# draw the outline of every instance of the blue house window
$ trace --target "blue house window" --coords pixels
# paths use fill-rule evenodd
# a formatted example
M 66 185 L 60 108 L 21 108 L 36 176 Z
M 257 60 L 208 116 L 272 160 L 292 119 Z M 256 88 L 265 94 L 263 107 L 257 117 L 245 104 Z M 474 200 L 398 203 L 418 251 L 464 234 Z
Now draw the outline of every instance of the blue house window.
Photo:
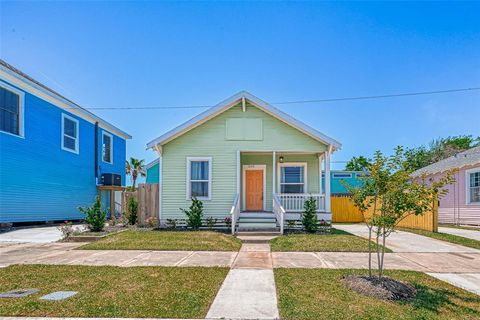
M 102 158 L 103 162 L 109 163 L 112 164 L 113 154 L 113 148 L 112 144 L 113 136 L 110 134 L 104 132 L 102 135 Z
M 23 136 L 23 122 L 22 118 L 23 114 L 22 101 L 22 96 L 21 92 L 15 92 L 16 90 L 11 90 L 7 87 L 2 84 L 0 87 L 0 131 L 14 135 Z
M 79 154 L 79 123 L 76 119 L 65 114 L 62 114 L 62 148 L 63 150 Z

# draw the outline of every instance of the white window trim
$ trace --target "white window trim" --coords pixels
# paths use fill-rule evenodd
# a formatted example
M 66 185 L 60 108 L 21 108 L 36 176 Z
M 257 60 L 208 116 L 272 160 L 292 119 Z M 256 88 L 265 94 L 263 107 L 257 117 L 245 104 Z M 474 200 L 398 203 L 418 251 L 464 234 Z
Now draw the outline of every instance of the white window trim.
M 242 206 L 243 210 L 246 210 L 246 182 L 245 184 L 246 178 L 246 171 L 249 170 L 262 170 L 263 172 L 263 207 L 262 211 L 266 211 L 266 165 L 243 165 L 242 168 Z
M 79 123 L 78 119 L 76 119 L 66 114 L 62 113 L 61 122 L 61 149 L 75 154 L 79 154 Z M 70 149 L 64 147 L 64 120 L 65 118 L 75 122 L 76 124 L 76 131 L 75 146 L 75 150 Z
M 283 162 L 285 163 L 280 163 L 278 164 L 277 173 L 278 180 L 277 187 L 280 194 L 281 192 L 281 184 L 282 186 L 281 179 L 281 168 L 284 167 L 292 167 L 303 166 L 304 168 L 304 190 L 303 194 L 304 194 L 308 193 L 308 189 L 307 178 L 308 174 L 307 173 L 307 163 L 305 162 Z
M 105 131 L 102 131 L 102 162 L 110 164 L 113 164 L 113 135 Z M 104 144 L 104 136 L 106 136 L 110 137 L 110 162 L 104 160 L 103 148 Z
M 468 205 L 480 205 L 480 202 L 471 202 L 470 195 L 470 174 L 480 172 L 480 168 L 473 168 L 475 169 L 466 170 L 465 173 L 465 185 L 466 203 Z
M 191 175 L 191 162 L 200 161 L 208 161 L 209 165 L 209 175 L 208 177 L 209 179 L 205 181 L 201 180 L 196 180 L 194 181 L 204 182 L 208 182 L 208 197 L 197 197 L 198 200 L 211 200 L 212 196 L 212 183 L 213 179 L 212 174 L 212 157 L 187 157 L 186 168 L 186 200 L 190 200 L 192 199 L 191 194 L 191 183 L 190 185 L 191 179 L 190 181 Z
M 18 120 L 19 126 L 19 135 L 15 134 L 1 130 L 0 129 L 0 133 L 8 135 L 19 138 L 25 138 L 24 125 L 24 117 L 25 119 L 24 110 L 24 92 L 13 87 L 5 83 L 0 81 L 0 86 L 7 90 L 8 90 L 19 96 L 19 122 Z

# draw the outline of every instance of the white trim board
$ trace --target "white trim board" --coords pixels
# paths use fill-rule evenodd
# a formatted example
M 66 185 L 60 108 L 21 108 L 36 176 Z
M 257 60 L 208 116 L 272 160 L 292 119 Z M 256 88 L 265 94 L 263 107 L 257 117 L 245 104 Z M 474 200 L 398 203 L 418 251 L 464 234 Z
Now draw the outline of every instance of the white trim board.
M 13 85 L 54 105 L 59 108 L 71 113 L 83 119 L 92 123 L 98 122 L 100 127 L 107 130 L 120 137 L 126 140 L 132 138 L 130 135 L 85 109 L 75 103 L 64 98 L 53 92 L 42 87 L 28 79 L 4 66 L 0 64 L 0 80 L 7 82 Z
M 75 154 L 79 154 L 80 138 L 80 125 L 79 120 L 71 116 L 64 113 L 62 113 L 61 116 L 61 149 Z M 64 147 L 64 138 L 65 134 L 64 131 L 64 127 L 65 119 L 67 119 L 75 123 L 76 125 L 76 131 L 75 144 L 75 148 L 74 150 Z M 69 136 L 68 137 L 73 139 L 73 137 Z
M 110 164 L 113 164 L 113 150 L 114 146 L 113 139 L 113 135 L 103 130 L 102 131 L 102 162 Z M 104 136 L 108 136 L 110 139 L 110 162 L 104 160 L 104 153 L 103 155 L 104 149 Z
M 172 140 L 197 127 L 214 117 L 236 105 L 244 99 L 248 100 L 252 104 L 267 113 L 281 121 L 295 128 L 305 134 L 322 143 L 333 146 L 335 150 L 341 149 L 341 144 L 337 141 L 298 120 L 249 93 L 245 91 L 242 91 L 234 95 L 194 117 L 188 121 L 153 140 L 147 144 L 147 149 L 155 147 L 157 145 L 163 145 Z
M 466 170 L 465 173 L 465 195 L 466 199 L 465 200 L 466 205 L 473 205 L 471 206 L 479 205 L 480 203 L 480 202 L 471 202 L 470 195 L 470 174 L 478 172 L 480 172 L 480 168 L 471 168 L 473 169 Z
M 251 164 L 247 165 L 242 165 L 242 207 L 244 212 L 246 209 L 246 203 L 245 198 L 246 186 L 245 182 L 246 176 L 246 171 L 249 170 L 262 170 L 263 172 L 263 207 L 262 211 L 266 211 L 266 165 L 264 164 L 260 165 L 256 164 Z

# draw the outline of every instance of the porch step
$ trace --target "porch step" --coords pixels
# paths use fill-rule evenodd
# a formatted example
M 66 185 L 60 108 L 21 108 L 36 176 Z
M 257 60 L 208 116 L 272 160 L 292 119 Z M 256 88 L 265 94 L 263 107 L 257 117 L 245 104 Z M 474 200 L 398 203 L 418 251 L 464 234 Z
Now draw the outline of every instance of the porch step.
M 241 216 L 238 221 L 238 226 L 237 231 L 246 231 L 250 230 L 255 231 L 275 231 L 279 230 L 277 223 L 276 218 L 271 216 L 265 217 L 246 216 Z

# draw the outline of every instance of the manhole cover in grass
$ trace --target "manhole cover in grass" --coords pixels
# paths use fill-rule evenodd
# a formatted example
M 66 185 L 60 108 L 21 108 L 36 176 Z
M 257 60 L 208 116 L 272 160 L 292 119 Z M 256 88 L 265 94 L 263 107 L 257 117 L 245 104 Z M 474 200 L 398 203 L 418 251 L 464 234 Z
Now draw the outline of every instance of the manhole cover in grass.
M 57 291 L 40 297 L 41 300 L 45 300 L 56 301 L 66 299 L 71 297 L 77 294 L 79 292 L 75 291 Z
M 24 289 L 17 290 L 19 289 L 15 290 L 12 290 L 7 292 L 1 293 L 0 294 L 0 298 L 19 298 L 28 296 L 36 293 L 40 291 L 39 289 L 29 289 L 23 290 Z

